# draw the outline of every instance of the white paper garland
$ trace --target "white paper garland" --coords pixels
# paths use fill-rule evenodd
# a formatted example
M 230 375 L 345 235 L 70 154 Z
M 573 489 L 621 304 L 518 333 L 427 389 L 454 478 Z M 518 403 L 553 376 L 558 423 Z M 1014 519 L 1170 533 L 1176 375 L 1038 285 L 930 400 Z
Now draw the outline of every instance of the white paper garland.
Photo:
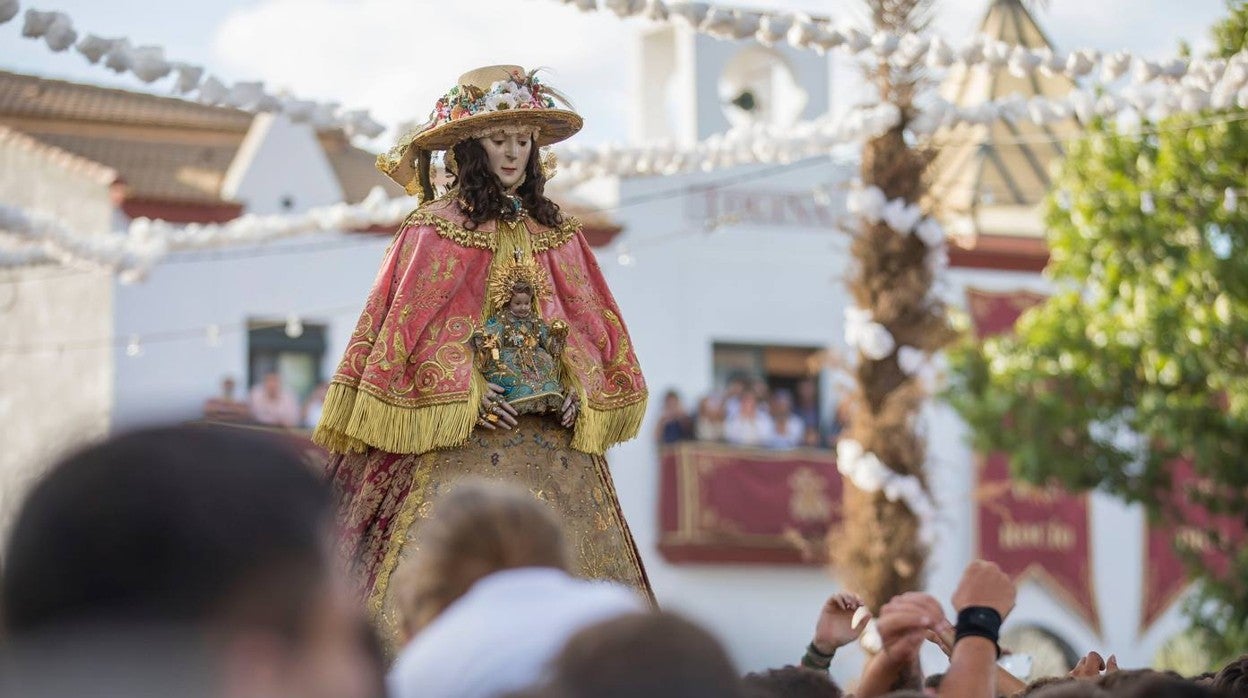
M 133 46 L 127 37 L 107 38 L 88 33 L 80 39 L 72 19 L 65 13 L 26 9 L 22 36 L 33 39 L 42 39 L 51 51 L 60 52 L 73 47 L 92 64 L 100 64 L 118 73 L 130 72 L 145 83 L 152 83 L 173 74 L 175 78 L 174 91 L 191 97 L 202 104 L 233 107 L 255 112 L 283 112 L 295 122 L 308 122 L 319 129 L 341 128 L 350 136 L 377 137 L 385 131 L 385 126 L 375 120 L 365 110 L 342 110 L 337 103 L 316 103 L 266 91 L 262 82 L 240 82 L 229 85 L 212 76 L 206 76 L 202 66 L 167 60 L 163 46 Z M 15 17 L 20 4 L 15 0 L 0 0 L 0 23 Z
M 316 208 L 300 214 L 262 216 L 247 214 L 226 223 L 175 225 L 163 221 L 138 218 L 131 222 L 128 230 L 104 234 L 86 235 L 50 216 L 0 204 L 0 240 L 8 243 L 0 251 L 0 268 L 29 265 L 38 262 L 59 262 L 65 264 L 81 264 L 109 270 L 120 275 L 124 281 L 141 280 L 160 259 L 172 252 L 259 244 L 279 239 L 399 223 L 415 206 L 415 200 L 409 197 L 389 198 L 381 187 L 377 187 L 359 204 L 338 204 Z
M 1180 114 L 1194 114 L 1207 110 L 1248 109 L 1248 64 L 1241 70 L 1226 70 L 1218 79 L 1211 82 L 1200 78 L 1193 78 L 1147 88 L 1131 87 L 1115 92 L 1100 94 L 1091 90 L 1076 90 L 1060 98 L 1054 99 L 1038 96 L 1027 99 L 1018 93 L 969 107 L 960 107 L 940 98 L 931 100 L 907 126 L 914 134 L 925 135 L 959 124 L 989 124 L 1000 119 L 1010 122 L 1029 122 L 1040 125 L 1062 121 L 1075 117 L 1086 124 L 1096 117 L 1114 117 L 1125 112 L 1133 112 L 1144 118 L 1156 120 Z
M 757 126 L 733 129 L 710 137 L 690 148 L 680 149 L 665 143 L 634 147 L 620 147 L 610 144 L 595 147 L 570 146 L 558 149 L 561 172 L 576 182 L 598 176 L 668 175 L 694 171 L 707 171 L 750 164 L 794 162 L 805 158 L 829 155 L 836 146 L 852 143 L 880 135 L 900 123 L 901 113 L 894 104 L 883 104 L 853 111 L 840 118 L 826 117 L 785 127 Z
M 836 49 L 865 60 L 886 61 L 901 68 L 922 65 L 935 70 L 958 68 L 1004 68 L 1017 77 L 1059 75 L 1074 81 L 1093 76 L 1110 83 L 1128 75 L 1137 84 L 1176 80 L 1193 75 L 1218 73 L 1231 63 L 1248 61 L 1248 52 L 1242 52 L 1229 59 L 1180 57 L 1152 61 L 1124 51 L 1107 53 L 1091 48 L 1058 53 L 1048 48 L 1028 48 L 983 35 L 974 36 L 963 47 L 954 48 L 938 36 L 882 31 L 868 34 L 855 27 L 838 27 L 825 20 L 817 20 L 804 13 L 780 11 L 766 12 L 740 9 L 703 2 L 668 2 L 653 0 L 557 0 L 583 11 L 609 10 L 621 18 L 637 17 L 676 23 L 720 39 L 753 39 L 768 45 L 785 42 L 794 47 L 824 53 Z
M 874 186 L 854 188 L 847 197 L 847 209 L 851 214 L 861 217 L 872 224 L 883 222 L 895 231 L 904 236 L 913 234 L 922 241 L 924 245 L 930 248 L 943 247 L 946 243 L 946 234 L 940 223 L 934 218 L 924 214 L 921 206 L 901 198 L 889 200 L 882 190 Z
M 843 437 L 837 444 L 837 468 L 856 488 L 869 493 L 882 492 L 889 501 L 902 502 L 914 515 L 918 523 L 918 536 L 921 543 L 930 547 L 935 541 L 936 507 L 920 481 L 914 476 L 900 474 L 890 468 L 874 453 L 866 451 L 859 441 Z
M 0 0 L 0 24 L 4 24 L 16 17 L 20 10 L 20 4 L 18 0 Z

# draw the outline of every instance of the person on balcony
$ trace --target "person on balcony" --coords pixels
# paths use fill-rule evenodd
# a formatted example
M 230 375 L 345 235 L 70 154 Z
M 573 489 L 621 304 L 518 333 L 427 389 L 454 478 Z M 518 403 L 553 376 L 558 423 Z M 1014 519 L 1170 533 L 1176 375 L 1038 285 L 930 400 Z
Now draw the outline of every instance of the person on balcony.
M 754 393 L 746 391 L 740 398 L 738 412 L 728 420 L 725 426 L 725 437 L 728 443 L 741 446 L 762 447 L 768 444 L 774 434 L 774 427 L 771 417 L 760 408 Z
M 806 429 L 803 421 L 793 410 L 793 403 L 791 394 L 784 389 L 773 393 L 770 404 L 770 413 L 772 424 L 772 432 L 765 445 L 774 449 L 793 449 L 803 444 Z

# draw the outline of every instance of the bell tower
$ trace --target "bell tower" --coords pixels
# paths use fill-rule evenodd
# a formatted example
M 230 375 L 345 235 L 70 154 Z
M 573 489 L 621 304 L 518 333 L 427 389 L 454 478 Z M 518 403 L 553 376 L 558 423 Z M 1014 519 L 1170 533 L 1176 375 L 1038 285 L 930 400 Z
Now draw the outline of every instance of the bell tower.
M 639 57 L 634 75 L 634 102 L 630 135 L 636 144 L 665 140 L 682 147 L 733 127 L 763 124 L 781 127 L 826 113 L 830 105 L 830 74 L 828 57 L 782 44 L 769 47 L 752 40 L 721 40 L 685 27 L 666 24 L 644 32 L 639 39 Z

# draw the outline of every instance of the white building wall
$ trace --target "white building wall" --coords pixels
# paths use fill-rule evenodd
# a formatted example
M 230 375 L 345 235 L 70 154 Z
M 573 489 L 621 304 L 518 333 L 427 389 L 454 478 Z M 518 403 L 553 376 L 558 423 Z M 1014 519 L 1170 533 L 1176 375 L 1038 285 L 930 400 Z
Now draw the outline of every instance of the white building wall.
M 53 460 L 78 444 L 107 432 L 112 383 L 110 346 L 79 348 L 82 341 L 96 342 L 109 336 L 112 305 L 110 276 L 104 272 L 48 266 L 0 272 L 0 521 L 1 541 L 30 485 Z M 110 230 L 112 207 L 109 192 L 110 174 L 102 168 L 86 167 L 20 137 L 0 142 L 0 203 L 53 215 L 87 233 Z M 35 345 L 46 348 L 65 346 L 65 350 L 25 351 Z
M 843 311 L 849 299 L 843 282 L 847 267 L 847 236 L 832 230 L 744 223 L 708 235 L 694 214 L 698 194 L 630 206 L 630 200 L 737 177 L 737 172 L 622 181 L 615 216 L 626 227 L 621 242 L 635 264 L 621 267 L 616 249 L 600 251 L 602 265 L 628 324 L 652 393 L 652 406 L 640 438 L 614 449 L 609 457 L 621 500 L 661 605 L 703 622 L 724 641 L 744 671 L 796 663 L 810 638 L 817 611 L 828 595 L 840 588 L 833 571 L 757 565 L 670 565 L 658 552 L 658 457 L 653 435 L 662 391 L 675 387 L 688 406 L 712 388 L 712 345 L 716 342 L 843 347 Z M 1025 581 L 1008 625 L 1038 625 L 1060 636 L 1081 653 L 1093 649 L 1117 652 L 1124 666 L 1147 666 L 1164 641 L 1183 627 L 1176 608 L 1144 635 L 1139 634 L 1144 526 L 1141 512 L 1104 495 L 1093 495 L 1091 531 L 1095 592 L 1104 632 L 1099 636 L 1047 590 Z M 966 438 L 966 427 L 949 406 L 934 403 L 923 415 L 930 439 L 931 479 L 943 518 L 942 537 L 928 570 L 928 589 L 946 604 L 973 552 L 974 459 Z M 769 177 L 769 168 L 754 168 L 758 176 L 727 191 L 785 192 L 808 196 L 813 185 L 847 180 L 851 173 L 830 165 Z M 963 306 L 967 287 L 991 290 L 1048 289 L 1048 283 L 1037 274 L 953 269 L 949 297 Z M 834 677 L 847 686 L 859 673 L 861 652 L 849 647 L 834 664 Z M 935 672 L 947 664 L 933 647 L 925 662 Z M 843 196 L 831 204 L 835 218 L 844 217 Z
M 245 394 L 248 363 L 246 323 L 250 320 L 281 321 L 295 313 L 305 325 L 326 324 L 328 345 L 321 372 L 328 379 L 345 348 L 390 239 L 389 235 L 329 234 L 284 243 L 210 253 L 173 254 L 153 270 L 146 282 L 130 285 L 116 284 L 115 334 L 120 338 L 139 337 L 142 353 L 136 357 L 117 351 L 115 402 L 113 408 L 115 429 L 127 429 L 155 422 L 176 422 L 201 418 L 204 399 L 218 395 L 223 376 L 236 377 L 240 394 Z M 194 335 L 172 341 L 156 341 L 161 332 L 186 331 Z M 220 325 L 220 345 L 215 347 L 208 342 L 206 327 Z
M 613 251 L 602 254 L 602 265 L 630 330 L 651 391 L 651 409 L 641 437 L 612 450 L 609 459 L 624 509 L 662 607 L 685 614 L 709 627 L 725 642 L 743 671 L 794 663 L 808 642 L 819 605 L 839 586 L 824 569 L 751 565 L 667 565 L 658 552 L 658 460 L 653 438 L 658 403 L 664 390 L 675 387 L 688 403 L 712 388 L 712 344 L 717 341 L 814 346 L 842 345 L 841 324 L 846 297 L 837 279 L 845 274 L 847 237 L 834 231 L 743 223 L 707 235 L 696 198 L 675 197 L 640 205 L 627 205 L 631 198 L 669 192 L 734 174 L 623 180 L 619 196 L 622 207 L 612 213 L 626 228 L 622 241 L 636 261 L 633 266 L 620 266 Z M 830 165 L 738 185 L 733 191 L 801 192 L 806 195 L 817 181 L 844 180 L 844 170 L 832 174 Z M 853 662 L 838 662 L 839 669 Z
M 342 354 L 391 236 L 328 233 L 258 246 L 169 255 L 142 284 L 116 286 L 115 334 L 126 342 L 136 336 L 142 351 L 138 357 L 119 350 L 116 365 L 117 384 L 114 417 L 116 428 L 132 428 L 146 423 L 190 420 L 201 417 L 204 400 L 219 394 L 222 377 L 233 376 L 237 384 L 236 399 L 243 399 L 248 388 L 248 321 L 283 322 L 293 314 L 306 325 L 327 325 L 327 346 L 320 374 L 328 380 Z M 284 117 L 261 113 L 255 120 L 227 175 L 222 194 L 246 204 L 248 214 L 293 213 L 342 201 L 342 190 L 311 126 L 292 124 Z M 220 332 L 219 347 L 209 344 L 206 327 L 216 325 Z M 169 332 L 190 335 L 169 341 L 158 341 Z M 283 211 L 282 198 L 292 201 L 289 211 Z
M 343 201 L 343 192 L 330 163 L 312 127 L 307 124 L 295 124 L 283 115 L 264 113 L 256 115 L 223 181 L 222 197 L 245 204 L 246 213 L 260 215 L 302 212 L 314 207 L 333 204 Z

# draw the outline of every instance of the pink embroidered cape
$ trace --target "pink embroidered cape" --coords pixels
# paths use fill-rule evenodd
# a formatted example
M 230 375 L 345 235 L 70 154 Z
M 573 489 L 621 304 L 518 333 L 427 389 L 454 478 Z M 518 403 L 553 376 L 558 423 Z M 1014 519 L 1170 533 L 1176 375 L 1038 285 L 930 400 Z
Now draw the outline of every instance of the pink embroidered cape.
M 574 428 L 572 448 L 599 455 L 613 444 L 636 436 L 645 409 L 647 390 L 628 332 L 593 254 L 574 218 L 552 230 L 526 218 L 515 224 L 489 222 L 472 231 L 464 227 L 465 218 L 453 198 L 443 198 L 424 205 L 408 217 L 386 255 L 346 351 L 334 374 L 314 440 L 334 452 L 359 452 L 371 447 L 394 453 L 419 453 L 463 444 L 475 426 L 484 385 L 466 341 L 484 319 L 487 284 L 495 252 L 519 239 L 549 276 L 553 293 L 539 308 L 544 320 L 563 319 L 570 327 L 562 367 L 564 382 L 580 394 L 582 409 Z

